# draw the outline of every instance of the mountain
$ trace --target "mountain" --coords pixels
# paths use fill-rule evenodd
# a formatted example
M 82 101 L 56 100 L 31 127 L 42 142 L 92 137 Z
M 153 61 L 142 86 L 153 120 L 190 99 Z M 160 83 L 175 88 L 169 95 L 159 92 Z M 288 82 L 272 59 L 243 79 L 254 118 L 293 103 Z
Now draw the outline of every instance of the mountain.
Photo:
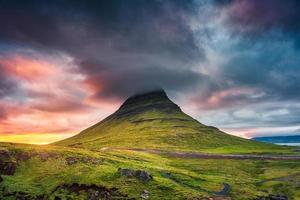
M 225 133 L 214 127 L 204 125 L 186 114 L 181 110 L 179 106 L 172 102 L 168 97 L 164 90 L 157 90 L 149 92 L 135 95 L 127 99 L 120 107 L 117 111 L 100 122 L 70 138 L 54 143 L 56 145 L 76 147 L 82 147 L 95 150 L 108 147 L 137 148 L 144 148 L 172 150 L 205 151 L 215 151 L 229 149 L 236 151 L 242 149 L 246 149 L 250 151 L 254 151 L 261 148 L 272 147 L 272 146 L 258 142 L 233 136 Z
M 294 135 L 292 136 L 275 136 L 263 137 L 259 137 L 251 138 L 254 140 L 263 142 L 276 143 L 299 143 L 300 145 L 300 135 Z
M 213 127 L 204 125 L 182 112 L 179 106 L 173 103 L 163 90 L 159 90 L 133 96 L 126 100 L 118 110 L 107 118 L 73 137 L 50 145 L 36 145 L 5 143 L 0 143 L 0 199 L 7 200 L 23 199 L 28 200 L 63 200 L 70 199 L 79 200 L 121 199 L 125 200 L 142 199 L 160 200 L 169 199 L 176 200 L 189 199 L 234 200 L 257 199 L 300 199 L 299 185 L 300 181 L 300 153 L 297 148 L 276 145 L 249 140 L 229 135 Z

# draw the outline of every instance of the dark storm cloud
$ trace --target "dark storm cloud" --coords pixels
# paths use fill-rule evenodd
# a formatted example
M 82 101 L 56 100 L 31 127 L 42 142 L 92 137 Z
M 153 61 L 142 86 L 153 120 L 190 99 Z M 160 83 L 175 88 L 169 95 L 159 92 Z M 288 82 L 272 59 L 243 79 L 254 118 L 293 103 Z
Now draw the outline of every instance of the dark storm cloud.
M 281 1 L 279 0 L 226 0 L 222 1 L 214 1 L 216 8 L 223 11 L 226 15 L 223 25 L 227 32 L 230 36 L 224 41 L 218 41 L 222 46 L 221 54 L 226 56 L 227 61 L 220 64 L 220 69 L 224 83 L 222 89 L 238 87 L 250 87 L 255 89 L 264 93 L 264 97 L 255 99 L 258 101 L 274 99 L 279 100 L 296 100 L 300 98 L 298 91 L 300 88 L 300 60 L 299 56 L 300 52 L 299 44 L 300 38 L 300 1 L 294 0 Z M 248 101 L 252 102 L 254 100 L 248 97 Z
M 144 68 L 140 70 L 139 66 L 134 66 L 123 68 L 115 66 L 108 66 L 98 63 L 84 62 L 80 64 L 81 68 L 81 71 L 89 77 L 86 81 L 86 83 L 89 87 L 94 88 L 94 98 L 98 98 L 99 100 L 107 98 L 112 98 L 116 96 L 124 98 L 134 93 L 140 92 L 140 90 L 149 90 L 158 88 L 162 87 L 170 91 L 183 90 L 189 89 L 191 86 L 209 82 L 209 77 L 199 73 L 194 72 L 188 69 L 180 69 L 168 68 L 164 66 L 143 66 Z
M 232 0 L 230 1 L 224 1 L 222 5 L 231 6 L 229 18 L 234 26 L 240 26 L 245 29 L 248 28 L 252 28 L 249 30 L 261 32 L 275 28 L 276 29 L 280 29 L 287 32 L 300 32 L 300 22 L 299 24 L 300 16 L 299 12 L 300 8 L 300 2 L 297 0 L 288 0 L 284 1 L 278 0 L 253 0 L 249 1 L 245 0 Z
M 139 0 L 83 1 L 61 0 L 41 1 L 37 0 L 19 1 L 8 1 L 0 0 L 0 53 L 8 50 L 1 50 L 6 45 L 11 49 L 24 48 L 47 55 L 68 55 L 74 65 L 71 72 L 82 77 L 88 97 L 99 102 L 107 100 L 124 98 L 136 92 L 162 87 L 169 92 L 179 92 L 187 99 L 194 95 L 193 101 L 203 113 L 212 110 L 222 110 L 229 115 L 220 119 L 226 124 L 249 125 L 262 124 L 277 126 L 289 126 L 299 123 L 299 111 L 297 106 L 292 103 L 299 102 L 300 78 L 300 51 L 300 3 L 296 0 L 213 0 L 209 1 L 161 0 Z M 30 107 L 38 110 L 56 113 L 69 111 L 76 106 L 81 112 L 80 100 L 85 98 L 84 94 L 78 98 L 75 94 L 74 103 L 55 98 L 53 106 L 46 105 L 38 101 L 51 102 L 51 93 L 31 93 L 27 91 L 27 95 L 38 102 Z M 17 83 L 2 70 L 0 65 L 0 98 L 16 94 Z M 236 112 L 247 105 L 249 110 L 260 114 L 248 118 Z M 65 87 L 66 81 L 60 87 L 66 89 L 57 96 L 60 96 L 71 89 Z M 288 105 L 287 112 L 272 113 Z M 262 106 L 266 102 L 277 106 Z M 264 113 L 270 115 L 263 118 Z
M 192 13 L 192 7 L 189 2 L 177 1 L 149 1 L 141 0 L 125 2 L 126 1 L 114 1 L 52 1 L 46 2 L 35 1 L 23 2 L 5 1 L 1 3 L 1 39 L 6 41 L 30 43 L 34 44 L 43 45 L 47 48 L 52 47 L 72 51 L 74 47 L 80 48 L 79 44 L 86 46 L 93 44 L 100 45 L 103 40 L 107 39 L 122 50 L 133 49 L 151 51 L 161 51 L 163 47 L 168 52 L 184 50 L 180 53 L 192 53 L 197 50 L 193 41 L 193 36 L 184 18 L 186 14 Z
M 256 88 L 264 92 L 266 97 L 274 99 L 289 100 L 294 99 L 296 100 L 300 98 L 300 94 L 296 91 L 300 91 L 300 60 L 299 56 L 300 51 L 294 48 L 292 44 L 285 41 L 274 41 L 263 36 L 259 41 L 258 39 L 254 45 L 252 41 L 240 41 L 238 47 L 235 47 L 235 52 L 229 61 L 223 67 L 224 78 L 231 80 L 231 84 Z
M 193 33 L 189 25 L 188 19 L 197 12 L 192 1 L 163 1 L 157 0 L 153 1 L 143 0 L 123 1 L 119 0 L 107 1 L 64 1 L 25 1 L 1 1 L 0 6 L 0 22 L 1 28 L 0 41 L 26 45 L 39 49 L 54 51 L 62 51 L 71 55 L 79 62 L 86 61 L 90 62 L 106 60 L 107 66 L 116 66 L 122 71 L 122 75 L 113 68 L 107 70 L 111 70 L 110 74 L 116 73 L 114 82 L 106 80 L 111 83 L 108 90 L 116 91 L 116 96 L 142 89 L 149 86 L 154 77 L 167 78 L 169 72 L 172 83 L 181 82 L 183 86 L 167 88 L 177 89 L 186 88 L 187 85 L 194 85 L 196 81 L 185 81 L 188 76 L 193 80 L 196 75 L 189 70 L 180 70 L 180 68 L 188 68 L 200 60 L 204 60 L 204 52 L 196 43 Z M 80 65 L 81 70 L 86 76 L 87 82 L 95 73 L 101 76 L 102 70 L 100 66 L 93 69 L 93 74 L 85 73 L 88 66 Z M 171 81 L 166 80 L 156 82 L 153 86 L 160 83 L 164 86 Z M 138 79 L 138 84 L 133 85 L 129 80 Z M 155 70 L 148 70 L 148 65 L 155 65 Z M 132 67 L 138 63 L 139 67 Z M 118 84 L 122 82 L 122 87 Z M 171 69 L 165 69 L 166 66 Z M 174 72 L 170 73 L 173 68 Z

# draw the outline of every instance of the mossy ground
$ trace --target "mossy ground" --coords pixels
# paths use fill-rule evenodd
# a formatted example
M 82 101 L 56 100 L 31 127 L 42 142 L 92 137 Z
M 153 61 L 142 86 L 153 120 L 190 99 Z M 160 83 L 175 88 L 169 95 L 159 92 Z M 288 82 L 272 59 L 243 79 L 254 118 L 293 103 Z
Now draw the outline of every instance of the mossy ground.
M 86 199 L 86 193 L 77 194 L 62 190 L 54 190 L 58 187 L 64 184 L 70 184 L 74 183 L 90 185 L 94 184 L 108 188 L 117 188 L 123 194 L 125 194 L 132 198 L 140 199 L 141 192 L 146 189 L 150 192 L 150 199 L 192 199 L 197 197 L 214 196 L 214 192 L 222 190 L 224 183 L 230 184 L 229 196 L 236 200 L 243 199 L 254 199 L 259 196 L 267 195 L 268 193 L 288 195 L 290 199 L 300 199 L 300 161 L 278 161 L 256 160 L 202 159 L 173 158 L 165 155 L 160 155 L 141 152 L 114 150 L 99 152 L 77 148 L 72 148 L 56 146 L 45 146 L 21 145 L 2 143 L 0 147 L 11 152 L 43 152 L 54 153 L 59 156 L 54 157 L 50 157 L 43 161 L 39 156 L 35 156 L 25 161 L 18 162 L 17 170 L 13 176 L 8 176 L 2 175 L 3 180 L 0 184 L 0 195 L 1 199 L 15 199 L 14 195 L 10 196 L 4 195 L 9 193 L 13 194 L 17 192 L 27 193 L 33 196 L 44 195 L 49 199 L 54 199 L 56 195 L 62 199 Z M 140 169 L 148 171 L 153 175 L 153 180 L 145 184 L 138 179 L 121 176 L 118 172 L 118 168 L 123 168 Z M 69 166 L 65 159 L 69 157 L 73 157 L 78 158 L 78 162 Z M 97 163 L 85 162 L 81 161 L 80 158 L 86 158 L 97 159 L 101 161 Z M 169 172 L 169 176 L 164 175 Z
M 249 140 L 227 134 L 221 131 L 216 128 L 204 125 L 180 111 L 177 110 L 168 112 L 168 113 L 153 109 L 145 112 L 137 113 L 125 117 L 120 117 L 116 114 L 112 115 L 105 120 L 95 125 L 68 139 L 55 143 L 56 145 L 78 147 L 94 150 L 99 150 L 105 147 L 132 147 L 136 148 L 172 150 L 199 152 L 224 153 L 262 153 L 266 154 L 281 153 L 290 153 L 292 148 Z
M 115 149 L 126 148 L 155 149 L 166 151 L 179 151 L 217 153 L 229 154 L 233 153 L 246 154 L 297 154 L 295 148 L 273 145 L 249 140 L 229 135 L 213 127 L 205 126 L 181 111 L 177 105 L 170 101 L 163 91 L 160 91 L 130 98 L 113 114 L 104 120 L 73 137 L 48 146 L 21 145 L 2 143 L 0 147 L 11 152 L 46 152 L 56 155 L 43 159 L 38 156 L 33 156 L 25 161 L 18 161 L 18 168 L 13 176 L 2 176 L 3 180 L 0 184 L 0 194 L 2 199 L 14 199 L 16 193 L 27 194 L 34 196 L 44 195 L 47 199 L 54 200 L 56 196 L 64 200 L 71 199 L 86 199 L 87 191 L 76 193 L 65 190 L 62 185 L 82 184 L 102 186 L 106 188 L 117 188 L 119 192 L 126 195 L 130 198 L 140 199 L 141 192 L 147 189 L 150 193 L 150 199 L 170 199 L 174 200 L 191 199 L 214 196 L 223 189 L 224 185 L 229 185 L 230 189 L 228 195 L 235 200 L 252 199 L 270 194 L 285 194 L 291 199 L 300 200 L 300 161 L 239 160 L 221 159 L 194 159 L 169 157 L 165 154 L 156 154 Z M 125 168 L 145 170 L 153 174 L 153 180 L 147 183 L 142 182 L 138 179 L 121 176 L 118 172 L 118 168 Z M 79 161 L 71 165 L 65 160 L 71 156 Z M 89 162 L 89 160 L 96 160 L 101 162 Z

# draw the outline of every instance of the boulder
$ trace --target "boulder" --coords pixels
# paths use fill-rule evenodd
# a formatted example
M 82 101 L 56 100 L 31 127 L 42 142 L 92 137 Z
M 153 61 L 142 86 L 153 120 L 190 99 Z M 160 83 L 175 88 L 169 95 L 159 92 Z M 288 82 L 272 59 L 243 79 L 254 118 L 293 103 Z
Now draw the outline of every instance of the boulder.
M 120 174 L 129 178 L 136 178 L 144 182 L 148 182 L 153 179 L 152 175 L 146 171 L 142 170 L 125 169 L 119 168 L 118 171 Z
M 77 163 L 77 159 L 74 157 L 68 157 L 67 156 L 66 161 L 68 165 L 72 165 Z
M 58 154 L 50 152 L 42 152 L 38 153 L 39 158 L 43 161 L 46 161 L 51 158 L 55 158 L 59 157 Z
M 263 197 L 258 198 L 258 200 L 288 200 L 288 197 L 284 195 L 278 195 L 270 194 L 269 196 Z
M 19 161 L 26 161 L 30 159 L 33 155 L 32 154 L 34 153 L 22 152 L 15 152 L 14 155 L 19 163 Z
M 214 200 L 232 200 L 232 198 L 227 196 L 216 196 L 211 198 Z
M 105 161 L 101 158 L 86 157 L 83 157 L 79 160 L 82 162 L 87 164 L 88 163 L 96 165 L 101 164 Z
M 149 199 L 149 194 L 150 194 L 148 190 L 144 190 L 141 194 L 142 195 L 140 195 L 142 199 Z
M 135 171 L 135 177 L 144 182 L 150 182 L 148 181 L 152 180 L 152 178 L 151 174 L 150 174 L 147 172 L 142 170 L 139 170 Z
M 284 195 L 270 195 L 269 198 L 271 200 L 288 200 L 288 197 Z
M 7 175 L 13 175 L 15 172 L 17 167 L 17 163 L 13 161 L 6 161 L 2 162 L 0 159 L 0 174 Z
M 5 175 L 13 175 L 15 172 L 17 165 L 18 164 L 14 161 L 12 159 L 8 151 L 4 150 L 0 150 L 0 174 Z

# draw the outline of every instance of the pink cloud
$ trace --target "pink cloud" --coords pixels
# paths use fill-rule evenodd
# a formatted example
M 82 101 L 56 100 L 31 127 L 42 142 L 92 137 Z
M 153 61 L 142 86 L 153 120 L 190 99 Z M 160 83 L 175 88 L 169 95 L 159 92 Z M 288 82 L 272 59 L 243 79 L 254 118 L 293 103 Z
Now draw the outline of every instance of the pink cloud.
M 58 71 L 56 67 L 46 61 L 29 58 L 17 55 L 13 55 L 6 58 L 0 58 L 0 65 L 3 66 L 6 74 L 20 79 L 24 79 L 28 81 L 36 79 L 40 79 L 45 77 L 48 76 L 52 76 L 58 73 Z
M 59 138 L 58 134 L 74 134 L 87 127 L 97 122 L 111 112 L 112 102 L 106 102 L 107 106 L 105 107 L 91 101 L 95 88 L 88 88 L 82 76 L 78 71 L 72 69 L 77 67 L 70 59 L 63 56 L 51 57 L 37 55 L 31 56 L 11 54 L 5 57 L 0 57 L 0 61 L 1 71 L 6 78 L 15 82 L 20 89 L 19 93 L 15 94 L 7 93 L 0 101 L 0 135 L 11 135 L 30 134 L 34 135 L 39 134 L 54 134 Z M 50 136 L 48 141 L 53 140 Z

